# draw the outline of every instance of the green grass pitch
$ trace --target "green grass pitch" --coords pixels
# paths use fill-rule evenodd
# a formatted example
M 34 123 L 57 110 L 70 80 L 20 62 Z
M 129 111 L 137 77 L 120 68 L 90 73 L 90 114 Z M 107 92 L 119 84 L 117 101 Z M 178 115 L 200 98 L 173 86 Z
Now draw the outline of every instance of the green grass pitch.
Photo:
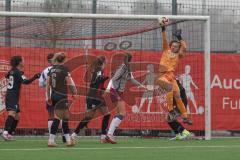
M 16 141 L 6 142 L 2 140 L 0 142 L 0 160 L 240 160 L 240 138 L 224 138 L 213 139 L 210 141 L 199 140 L 179 141 L 170 141 L 166 139 L 160 139 L 128 138 L 118 139 L 118 144 L 113 145 L 109 144 L 99 144 L 98 139 L 90 138 L 79 139 L 78 143 L 75 147 L 69 148 L 65 147 L 58 138 L 58 142 L 59 146 L 56 148 L 47 148 L 47 138 L 35 138 L 16 138 Z

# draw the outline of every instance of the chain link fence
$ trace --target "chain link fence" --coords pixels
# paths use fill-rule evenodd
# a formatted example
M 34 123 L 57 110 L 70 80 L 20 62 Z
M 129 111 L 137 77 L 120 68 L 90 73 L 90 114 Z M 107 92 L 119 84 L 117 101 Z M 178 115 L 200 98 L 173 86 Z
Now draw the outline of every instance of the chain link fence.
M 168 15 L 172 14 L 187 15 L 211 15 L 211 50 L 214 52 L 223 52 L 238 53 L 240 49 L 240 20 L 239 16 L 240 12 L 240 2 L 237 0 L 226 1 L 220 0 L 200 0 L 202 1 L 188 0 L 0 0 L 0 10 L 3 11 L 5 10 L 31 12 L 52 12 L 75 13 L 93 13 L 116 14 L 146 14 L 151 15 L 155 14 L 160 15 Z M 160 37 L 156 37 L 153 33 L 152 36 L 142 37 L 149 44 L 146 49 L 160 50 L 161 49 L 159 41 Z M 202 40 L 200 41 L 196 41 L 195 47 L 189 49 L 194 50 L 199 50 L 202 46 Z M 98 40 L 97 45 L 104 44 L 105 42 Z M 4 43 L 4 37 L 1 35 L 0 42 Z M 144 48 L 144 46 L 136 46 L 135 49 Z M 191 32 L 191 36 L 196 36 L 196 40 L 198 35 Z M 17 40 L 12 39 L 12 43 L 16 42 Z M 200 26 L 197 31 L 202 30 Z

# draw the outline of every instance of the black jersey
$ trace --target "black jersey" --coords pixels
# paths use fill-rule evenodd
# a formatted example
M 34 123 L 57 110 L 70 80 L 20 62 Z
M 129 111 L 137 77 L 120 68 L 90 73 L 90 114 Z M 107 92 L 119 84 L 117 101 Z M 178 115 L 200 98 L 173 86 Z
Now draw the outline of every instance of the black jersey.
M 70 75 L 69 70 L 66 66 L 60 65 L 53 65 L 53 66 L 50 70 L 48 75 L 50 76 L 50 85 L 53 93 L 54 92 L 60 94 L 66 95 L 67 93 L 67 88 L 66 77 Z
M 88 91 L 88 95 L 89 99 L 91 96 L 92 98 L 101 96 L 102 92 L 103 89 L 104 91 L 104 82 L 109 78 L 105 76 L 103 70 L 101 69 L 96 69 L 92 74 L 92 76 L 90 86 L 89 93 Z
M 21 71 L 16 68 L 14 68 L 10 70 L 5 77 L 8 81 L 7 89 L 6 94 L 6 101 L 11 101 L 11 103 L 18 104 L 19 98 L 20 93 L 21 85 L 26 79 L 25 75 L 24 77 L 24 72 Z

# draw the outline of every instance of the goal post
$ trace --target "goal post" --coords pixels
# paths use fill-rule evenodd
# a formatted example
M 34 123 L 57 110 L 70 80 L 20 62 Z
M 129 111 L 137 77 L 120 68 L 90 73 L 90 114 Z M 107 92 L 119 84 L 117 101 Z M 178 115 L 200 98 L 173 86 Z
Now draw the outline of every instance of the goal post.
M 100 20 L 115 20 L 138 21 L 138 20 L 145 21 L 155 21 L 157 22 L 159 18 L 166 17 L 170 20 L 200 21 L 204 23 L 203 48 L 204 57 L 203 55 L 204 62 L 204 85 L 205 83 L 204 92 L 204 96 L 205 118 L 205 140 L 211 140 L 211 94 L 210 65 L 211 60 L 210 57 L 210 16 L 203 16 L 181 15 L 139 15 L 117 14 L 95 14 L 61 13 L 56 13 L 34 12 L 10 12 L 0 11 L 0 18 L 8 17 L 21 18 L 57 18 L 64 19 L 64 18 L 73 20 L 78 19 L 91 20 L 95 19 Z M 99 36 L 93 38 L 100 39 L 105 39 L 109 38 L 122 37 L 128 35 L 142 33 L 156 29 L 155 27 L 148 29 L 138 29 L 139 32 L 135 31 L 126 33 L 122 33 L 122 30 L 114 36 L 109 35 Z M 91 37 L 85 37 L 82 35 L 84 37 L 61 37 L 57 40 L 61 41 L 65 40 L 63 43 L 67 41 L 71 42 L 77 40 L 91 40 Z M 37 38 L 44 40 L 48 40 L 43 34 L 33 37 Z M 7 30 L 5 29 L 1 26 L 4 22 L 0 22 L 1 32 Z M 28 37 L 20 37 L 21 38 L 29 38 Z M 78 47 L 77 43 L 74 47 Z M 117 29 L 117 26 L 113 26 Z M 114 28 L 113 30 L 110 31 L 114 32 Z M 83 30 L 85 28 L 80 28 Z M 28 36 L 31 38 L 33 36 Z M 71 23 L 74 25 L 74 22 Z M 108 24 L 111 25 L 113 24 Z M 16 36 L 20 35 L 15 35 Z M 20 38 L 16 37 L 15 38 Z
M 210 44 L 210 17 L 208 16 L 205 21 L 204 28 L 204 42 L 205 40 L 204 47 L 204 62 L 205 70 L 204 68 L 205 74 L 205 139 L 207 140 L 211 140 L 211 71 L 210 73 L 211 67 L 211 58 L 210 53 L 211 55 Z

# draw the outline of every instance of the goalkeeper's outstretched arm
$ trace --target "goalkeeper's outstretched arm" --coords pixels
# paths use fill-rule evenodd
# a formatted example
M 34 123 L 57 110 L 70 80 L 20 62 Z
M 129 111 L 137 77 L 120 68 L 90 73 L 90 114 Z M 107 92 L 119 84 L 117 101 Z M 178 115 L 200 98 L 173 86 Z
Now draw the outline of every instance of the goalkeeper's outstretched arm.
M 163 50 L 169 50 L 169 47 L 167 39 L 166 28 L 164 21 L 164 18 L 160 19 L 159 20 L 159 24 L 162 30 L 162 46 Z
M 186 54 L 187 49 L 187 45 L 185 40 L 180 40 L 181 48 L 180 46 L 179 55 L 180 57 L 184 57 Z
M 186 54 L 187 49 L 187 45 L 185 40 L 183 40 L 182 35 L 182 30 L 180 29 L 176 31 L 173 35 L 177 38 L 180 43 L 179 55 L 180 57 L 184 57 Z

